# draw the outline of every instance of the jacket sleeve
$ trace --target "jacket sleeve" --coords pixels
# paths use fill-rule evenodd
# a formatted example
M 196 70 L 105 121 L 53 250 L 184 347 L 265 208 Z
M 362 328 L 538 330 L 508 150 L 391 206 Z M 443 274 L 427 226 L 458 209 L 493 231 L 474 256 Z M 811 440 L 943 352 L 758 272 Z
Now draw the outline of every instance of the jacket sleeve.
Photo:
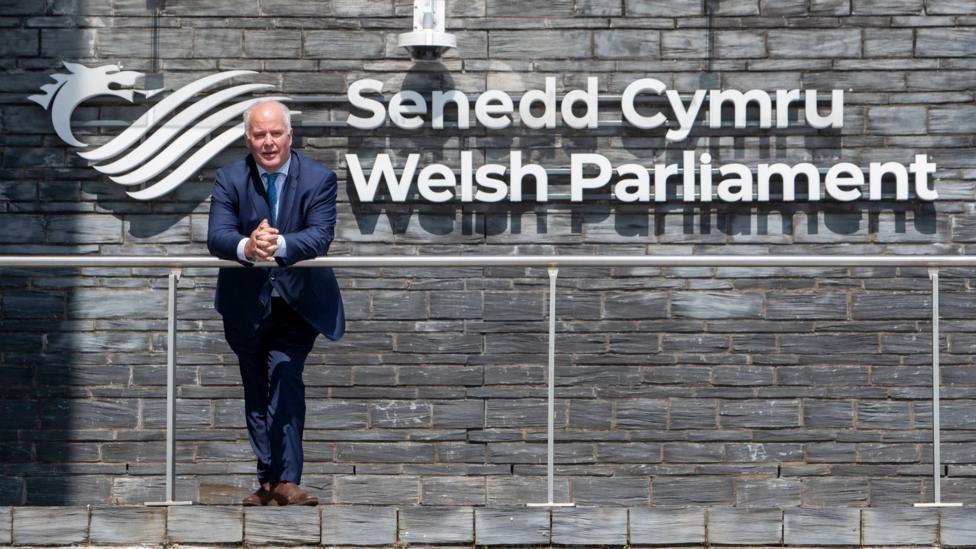
M 241 239 L 248 236 L 241 233 L 238 221 L 238 213 L 240 206 L 240 200 L 238 192 L 227 180 L 224 170 L 220 170 L 217 174 L 213 189 L 208 224 L 208 231 L 207 240 L 209 252 L 218 258 L 235 261 L 250 267 L 251 263 L 240 261 L 237 255 L 237 247 Z
M 288 266 L 300 261 L 326 255 L 331 243 L 334 239 L 336 219 L 337 175 L 329 169 L 321 182 L 314 186 L 313 195 L 309 201 L 306 227 L 300 231 L 284 234 L 286 245 L 286 255 L 275 259 L 281 267 Z

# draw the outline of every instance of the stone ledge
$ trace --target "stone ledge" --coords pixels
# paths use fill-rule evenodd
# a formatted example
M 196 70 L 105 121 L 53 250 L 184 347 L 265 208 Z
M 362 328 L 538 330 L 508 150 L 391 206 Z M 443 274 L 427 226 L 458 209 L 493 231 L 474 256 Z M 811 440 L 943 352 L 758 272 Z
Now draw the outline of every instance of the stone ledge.
M 324 505 L 317 508 L 251 508 L 199 505 L 190 507 L 150 508 L 137 506 L 17 507 L 0 508 L 0 546 L 135 545 L 164 546 L 214 544 L 225 546 L 372 546 L 448 544 L 455 546 L 633 545 L 650 547 L 680 544 L 739 546 L 788 546 L 873 545 L 898 546 L 939 545 L 946 547 L 976 545 L 976 509 L 918 509 L 910 507 L 761 509 L 726 507 L 608 507 L 583 506 L 571 508 L 381 506 Z

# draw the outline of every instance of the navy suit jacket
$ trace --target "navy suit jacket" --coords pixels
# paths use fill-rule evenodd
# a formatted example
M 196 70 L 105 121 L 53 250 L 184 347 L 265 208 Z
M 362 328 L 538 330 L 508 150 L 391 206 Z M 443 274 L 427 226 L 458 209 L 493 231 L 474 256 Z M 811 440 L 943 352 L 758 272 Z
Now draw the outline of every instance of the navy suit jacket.
M 328 168 L 292 151 L 289 171 L 279 199 L 278 228 L 286 242 L 286 256 L 275 259 L 280 267 L 223 268 L 219 270 L 214 307 L 223 317 L 228 334 L 246 338 L 255 334 L 267 308 L 273 287 L 282 298 L 320 333 L 333 340 L 338 340 L 344 334 L 344 313 L 338 284 L 331 268 L 288 267 L 296 262 L 326 255 L 335 233 L 337 184 L 337 175 Z M 271 219 L 268 198 L 252 155 L 218 170 L 213 190 L 208 229 L 208 248 L 211 254 L 223 259 L 238 261 L 237 248 L 241 239 L 249 236 L 262 219 Z

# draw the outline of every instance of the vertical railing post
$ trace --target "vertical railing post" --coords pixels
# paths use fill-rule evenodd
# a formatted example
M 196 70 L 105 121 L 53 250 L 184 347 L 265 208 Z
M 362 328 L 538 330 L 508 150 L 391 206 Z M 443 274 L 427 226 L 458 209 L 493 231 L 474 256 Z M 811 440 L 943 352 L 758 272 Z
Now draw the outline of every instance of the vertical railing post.
M 941 440 L 940 431 L 941 426 L 940 415 L 940 338 L 939 321 L 940 317 L 939 306 L 939 269 L 931 266 L 928 271 L 932 284 L 932 406 L 933 428 L 933 475 L 934 501 L 930 503 L 916 503 L 915 507 L 960 507 L 962 503 L 942 503 L 941 498 L 941 453 L 940 444 Z
M 554 404 L 555 396 L 555 340 L 556 318 L 556 284 L 558 273 L 558 267 L 552 264 L 548 267 L 549 283 L 549 326 L 548 349 L 548 370 L 547 415 L 547 503 L 528 503 L 529 507 L 572 507 L 574 503 L 554 503 L 554 424 L 555 408 Z
M 167 394 L 166 439 L 166 483 L 165 500 L 160 502 L 145 502 L 149 506 L 191 505 L 191 501 L 175 501 L 175 419 L 176 381 L 175 377 L 176 361 L 176 354 L 177 302 L 176 296 L 177 290 L 177 284 L 181 276 L 181 269 L 172 269 L 168 277 L 167 314 Z

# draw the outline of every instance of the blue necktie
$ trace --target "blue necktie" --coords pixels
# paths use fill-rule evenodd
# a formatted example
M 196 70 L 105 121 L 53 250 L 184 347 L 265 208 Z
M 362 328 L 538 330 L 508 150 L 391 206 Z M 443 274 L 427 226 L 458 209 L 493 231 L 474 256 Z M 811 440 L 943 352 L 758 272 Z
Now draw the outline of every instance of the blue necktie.
M 268 195 L 269 199 L 270 217 L 270 225 L 276 228 L 277 224 L 278 191 L 276 183 L 278 174 L 277 172 L 268 172 L 263 175 L 267 184 Z

